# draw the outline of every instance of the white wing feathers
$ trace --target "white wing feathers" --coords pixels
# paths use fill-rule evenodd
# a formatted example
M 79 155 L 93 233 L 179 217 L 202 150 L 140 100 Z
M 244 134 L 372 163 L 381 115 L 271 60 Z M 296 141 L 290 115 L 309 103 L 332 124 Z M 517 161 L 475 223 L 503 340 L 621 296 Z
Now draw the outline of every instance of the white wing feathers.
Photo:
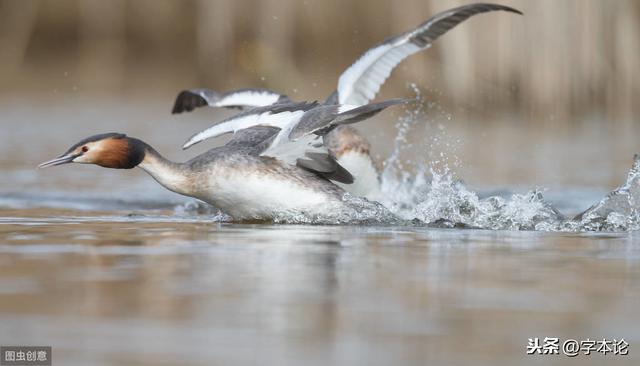
M 296 111 L 286 111 L 278 113 L 272 113 L 268 111 L 255 114 L 241 114 L 227 119 L 209 128 L 194 135 L 182 146 L 184 150 L 204 140 L 230 133 L 235 133 L 236 131 L 256 126 L 276 127 L 285 130 L 287 126 L 295 124 L 304 114 L 303 110 Z
M 204 106 L 231 108 L 247 108 L 268 106 L 280 102 L 286 102 L 290 100 L 285 96 L 270 90 L 264 89 L 241 89 L 221 94 L 209 89 L 204 89 L 200 88 L 181 91 L 176 98 L 172 112 L 173 114 L 192 111 L 196 108 Z
M 403 59 L 423 49 L 411 43 L 407 43 L 403 40 L 399 40 L 391 44 L 383 44 L 368 51 L 360 58 L 340 76 L 337 87 L 340 104 L 362 106 L 373 99 L 393 70 Z
M 462 6 L 442 12 L 430 18 L 413 30 L 388 39 L 368 50 L 340 76 L 337 88 L 337 102 L 341 104 L 364 105 L 374 98 L 382 85 L 390 75 L 393 69 L 403 60 L 409 56 L 421 50 L 428 48 L 434 40 L 471 16 L 481 13 L 500 10 L 522 14 L 518 10 L 505 6 L 494 4 L 479 3 Z M 328 100 L 334 99 L 333 94 Z
M 440 36 L 472 16 L 478 14 L 493 11 L 505 11 L 522 14 L 519 10 L 497 4 L 477 3 L 462 6 L 445 11 L 433 16 L 413 30 L 388 39 L 368 50 L 347 69 L 343 72 L 339 79 L 336 92 L 328 98 L 327 103 L 333 104 L 361 106 L 372 100 L 378 92 L 395 67 L 403 60 L 411 55 L 427 48 Z M 192 89 L 183 91 L 177 96 L 172 113 L 180 113 L 204 106 L 234 108 L 242 108 L 261 107 L 279 103 L 291 102 L 286 96 L 267 89 L 242 89 L 220 94 L 210 89 Z
M 341 112 L 341 107 L 334 105 L 323 105 L 307 111 L 303 116 L 282 130 L 274 140 L 272 144 L 260 155 L 274 157 L 282 160 L 290 164 L 294 164 L 301 157 L 320 154 L 329 155 L 328 149 L 324 143 L 323 137 L 333 129 L 341 125 L 356 123 L 369 118 L 390 106 L 407 103 L 407 100 L 399 99 L 394 99 L 366 105 Z
M 255 107 L 266 106 L 274 104 L 283 98 L 283 95 L 267 90 L 250 90 L 238 91 L 224 94 L 223 98 L 221 98 L 212 106 L 219 107 L 233 107 L 237 106 L 250 107 Z
M 204 140 L 240 130 L 257 126 L 274 127 L 284 129 L 288 126 L 294 126 L 306 112 L 318 106 L 317 102 L 290 103 L 279 103 L 263 107 L 257 107 L 228 118 L 213 126 L 192 136 L 183 146 L 184 149 Z
M 290 165 L 296 165 L 298 159 L 304 157 L 307 153 L 316 152 L 314 153 L 328 154 L 328 148 L 324 145 L 322 136 L 314 135 L 307 135 L 295 140 L 288 140 L 285 134 L 280 134 L 275 138 L 281 141 L 275 141 L 270 147 L 260 154 L 262 156 L 267 156 L 276 158 Z

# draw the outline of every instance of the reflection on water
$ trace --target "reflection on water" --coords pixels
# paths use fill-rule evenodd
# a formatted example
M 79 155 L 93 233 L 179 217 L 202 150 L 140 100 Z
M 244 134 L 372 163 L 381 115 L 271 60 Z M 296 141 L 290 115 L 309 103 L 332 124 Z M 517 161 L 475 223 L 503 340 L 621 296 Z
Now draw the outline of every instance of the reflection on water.
M 156 100 L 95 100 L 67 94 L 52 101 L 14 100 L 2 101 L 0 152 L 0 345 L 52 345 L 56 365 L 207 365 L 218 364 L 331 365 L 404 365 L 639 364 L 640 329 L 636 320 L 640 303 L 640 244 L 637 232 L 589 234 L 440 229 L 417 226 L 325 226 L 247 225 L 214 222 L 214 213 L 167 191 L 139 171 L 116 171 L 81 165 L 36 172 L 35 165 L 60 153 L 71 143 L 98 132 L 119 131 L 145 139 L 173 160 L 187 160 L 207 145 L 185 153 L 178 148 L 183 139 L 224 115 L 205 110 L 178 117 L 168 115 L 172 94 Z M 434 190 L 421 192 L 427 181 L 399 182 L 386 188 L 411 202 L 393 212 L 428 221 L 439 218 L 455 219 L 470 226 L 485 219 L 485 227 L 539 228 L 535 224 L 550 204 L 569 218 L 585 210 L 622 182 L 631 156 L 637 149 L 637 134 L 607 135 L 592 128 L 566 132 L 535 128 L 533 132 L 510 124 L 488 126 L 431 116 L 411 120 L 407 141 L 392 143 L 397 118 L 383 116 L 361 125 L 382 157 L 393 156 L 398 149 L 414 159 L 413 168 L 446 154 L 468 186 L 461 186 L 446 176 Z M 625 338 L 631 345 L 630 356 L 525 356 L 529 337 L 592 338 Z M 631 175 L 622 189 L 592 207 L 591 213 L 621 221 L 611 212 L 637 218 L 637 182 Z M 538 186 L 551 187 L 540 200 L 537 194 L 513 196 L 506 187 L 517 185 L 521 194 Z M 603 222 L 592 219 L 594 231 L 603 227 Z M 475 186 L 489 187 L 476 194 Z M 496 194 L 507 199 L 487 200 Z
M 120 211 L 104 212 L 49 210 L 0 210 L 0 344 L 53 345 L 56 365 L 154 365 L 271 364 L 284 365 L 371 364 L 504 365 L 527 364 L 638 364 L 640 332 L 636 319 L 640 302 L 640 245 L 636 233 L 602 234 L 576 234 L 432 229 L 416 227 L 342 226 L 282 226 L 209 223 L 206 216 L 175 217 L 168 211 L 152 211 L 155 216 L 127 215 Z M 630 344 L 630 356 L 526 356 L 527 337 L 568 338 L 625 338 Z

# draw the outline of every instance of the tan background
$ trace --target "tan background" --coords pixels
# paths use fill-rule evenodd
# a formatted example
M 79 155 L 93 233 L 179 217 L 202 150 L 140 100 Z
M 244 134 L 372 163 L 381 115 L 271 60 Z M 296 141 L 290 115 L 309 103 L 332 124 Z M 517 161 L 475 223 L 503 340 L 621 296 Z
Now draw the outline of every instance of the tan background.
M 252 0 L 169 1 L 163 0 L 98 0 L 0 1 L 1 91 L 29 90 L 43 79 L 64 83 L 64 72 L 75 74 L 74 83 L 86 90 L 137 91 L 148 87 L 173 89 L 188 85 L 210 85 L 220 90 L 246 85 L 257 85 L 300 94 L 308 99 L 324 97 L 330 90 L 340 72 L 363 50 L 391 34 L 407 30 L 436 12 L 468 2 L 427 0 L 388 1 Z M 431 50 L 413 58 L 401 67 L 395 78 L 395 87 L 407 80 L 421 81 L 446 95 L 454 105 L 490 104 L 486 112 L 513 110 L 524 113 L 527 120 L 552 114 L 558 117 L 602 113 L 609 123 L 632 118 L 639 109 L 640 78 L 637 69 L 640 64 L 640 3 L 636 1 L 553 0 L 531 1 L 501 1 L 521 10 L 525 18 L 503 14 L 477 17 L 443 37 Z

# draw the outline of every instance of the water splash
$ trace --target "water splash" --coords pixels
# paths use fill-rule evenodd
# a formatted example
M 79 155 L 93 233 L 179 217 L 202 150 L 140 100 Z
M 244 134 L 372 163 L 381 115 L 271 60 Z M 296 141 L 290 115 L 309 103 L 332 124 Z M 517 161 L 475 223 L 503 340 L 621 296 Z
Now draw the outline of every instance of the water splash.
M 409 88 L 415 93 L 416 107 L 406 109 L 395 125 L 397 132 L 391 154 L 383 163 L 383 169 L 380 175 L 381 189 L 383 196 L 381 203 L 395 214 L 407 220 L 411 220 L 413 211 L 416 205 L 420 203 L 420 198 L 429 190 L 429 182 L 427 178 L 426 161 L 412 160 L 415 172 L 412 174 L 402 159 L 402 153 L 411 147 L 408 141 L 408 134 L 419 124 L 427 120 L 424 109 L 420 107 L 426 102 L 419 88 L 414 84 L 409 84 Z
M 636 154 L 634 157 L 634 161 L 624 184 L 608 194 L 605 198 L 598 202 L 566 224 L 567 228 L 588 231 L 617 231 L 636 230 L 640 229 L 640 155 Z
M 342 198 L 342 204 L 335 205 L 333 209 L 329 210 L 321 215 L 315 215 L 311 216 L 303 213 L 283 213 L 276 216 L 272 221 L 276 223 L 328 225 L 399 225 L 406 224 L 388 209 L 380 203 L 371 201 L 345 193 Z
M 269 222 L 287 224 L 304 224 L 327 225 L 353 224 L 368 225 L 381 224 L 385 225 L 398 224 L 403 224 L 403 221 L 380 203 L 370 201 L 364 198 L 358 197 L 345 193 L 342 198 L 342 204 L 337 204 L 326 210 L 326 212 L 320 215 L 310 215 L 306 213 L 294 212 L 282 212 L 278 214 L 270 220 L 249 220 L 245 222 Z M 209 220 L 213 222 L 234 222 L 233 218 L 214 207 L 198 200 L 191 200 L 174 207 L 174 215 L 183 217 L 210 216 Z
M 412 85 L 419 107 L 407 111 L 397 122 L 397 134 L 392 153 L 385 163 L 381 178 L 382 191 L 384 195 L 382 202 L 392 213 L 407 221 L 416 221 L 441 227 L 468 227 L 493 230 L 586 231 L 608 231 L 637 230 L 640 226 L 640 164 L 638 155 L 625 184 L 583 213 L 572 219 L 567 218 L 544 199 L 543 189 L 537 188 L 523 194 L 514 194 L 509 197 L 494 196 L 480 199 L 478 194 L 468 188 L 456 178 L 452 168 L 458 168 L 461 164 L 455 153 L 455 144 L 446 143 L 446 127 L 436 120 L 429 121 L 424 109 L 419 106 L 425 105 L 419 89 Z M 420 162 L 414 174 L 409 173 L 400 157 L 401 153 L 407 148 L 407 137 L 419 123 L 434 123 L 438 128 L 430 130 L 426 143 L 428 161 Z M 434 104 L 427 104 L 428 109 L 434 110 L 449 121 L 451 116 Z M 440 149 L 439 153 L 434 155 L 434 151 Z
M 421 202 L 415 207 L 413 215 L 422 222 L 454 227 L 459 226 L 495 230 L 554 230 L 563 221 L 564 217 L 548 203 L 544 201 L 542 191 L 537 189 L 523 194 L 513 194 L 510 198 L 506 198 L 496 196 L 480 199 L 476 193 L 468 189 L 462 182 L 454 180 L 451 174 L 438 174 L 432 171 L 431 173 L 433 177 L 430 189 Z
M 231 222 L 233 221 L 232 217 L 224 213 L 218 209 L 208 204 L 201 201 L 195 200 L 191 200 L 182 204 L 175 206 L 173 210 L 174 215 L 183 217 L 198 216 L 202 215 L 211 216 L 211 221 L 216 222 Z

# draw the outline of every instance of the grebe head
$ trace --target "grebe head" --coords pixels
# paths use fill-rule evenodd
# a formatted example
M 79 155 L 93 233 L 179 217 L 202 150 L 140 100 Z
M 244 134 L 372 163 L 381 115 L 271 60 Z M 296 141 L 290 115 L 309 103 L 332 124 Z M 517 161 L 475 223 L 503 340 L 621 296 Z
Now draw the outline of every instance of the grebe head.
M 144 159 L 146 150 L 146 144 L 138 139 L 128 137 L 124 134 L 116 133 L 106 133 L 88 137 L 75 144 L 59 157 L 43 163 L 38 166 L 42 168 L 70 163 L 74 163 L 95 164 L 106 168 L 125 169 L 131 169 L 137 166 Z

